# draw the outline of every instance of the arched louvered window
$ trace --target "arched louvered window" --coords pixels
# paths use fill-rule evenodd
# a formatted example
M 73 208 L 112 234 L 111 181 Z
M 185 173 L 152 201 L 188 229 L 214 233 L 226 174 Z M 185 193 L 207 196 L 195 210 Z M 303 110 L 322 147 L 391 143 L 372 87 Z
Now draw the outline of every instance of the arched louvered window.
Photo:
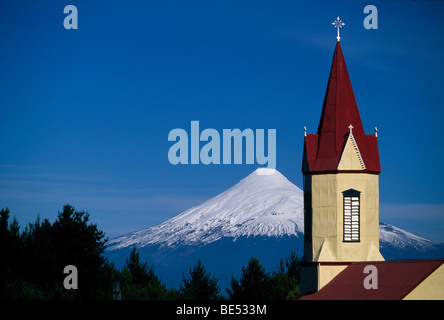
M 343 242 L 360 242 L 360 192 L 354 189 L 350 189 L 343 192 Z

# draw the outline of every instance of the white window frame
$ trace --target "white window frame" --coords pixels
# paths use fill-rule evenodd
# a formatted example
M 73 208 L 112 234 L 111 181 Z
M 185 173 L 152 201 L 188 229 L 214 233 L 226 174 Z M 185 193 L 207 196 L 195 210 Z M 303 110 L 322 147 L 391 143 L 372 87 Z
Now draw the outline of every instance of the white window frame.
M 350 189 L 343 192 L 343 242 L 360 242 L 360 191 Z

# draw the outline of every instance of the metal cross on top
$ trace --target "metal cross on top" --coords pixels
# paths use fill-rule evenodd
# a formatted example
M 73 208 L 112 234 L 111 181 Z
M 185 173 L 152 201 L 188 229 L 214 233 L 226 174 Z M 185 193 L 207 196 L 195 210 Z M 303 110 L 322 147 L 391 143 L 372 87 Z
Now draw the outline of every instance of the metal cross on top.
M 340 39 L 340 34 L 339 29 L 343 26 L 345 25 L 339 17 L 337 17 L 337 18 L 332 24 L 336 29 L 337 27 L 337 40 L 339 43 Z

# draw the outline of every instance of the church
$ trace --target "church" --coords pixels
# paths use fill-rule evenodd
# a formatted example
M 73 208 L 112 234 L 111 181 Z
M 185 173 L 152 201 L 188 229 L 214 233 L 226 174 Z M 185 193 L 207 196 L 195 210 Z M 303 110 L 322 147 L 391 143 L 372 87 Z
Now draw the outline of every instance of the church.
M 301 269 L 301 295 L 303 300 L 330 299 L 386 299 L 391 300 L 414 299 L 444 299 L 444 259 L 422 260 L 385 261 L 379 250 L 379 175 L 381 171 L 377 132 L 365 134 L 340 43 L 339 29 L 344 23 L 335 25 L 338 31 L 337 40 L 317 133 L 313 134 L 304 133 L 304 144 L 302 170 L 303 174 L 304 208 L 304 252 Z M 371 266 L 373 273 L 365 271 L 367 266 Z M 365 285 L 369 278 L 371 286 Z

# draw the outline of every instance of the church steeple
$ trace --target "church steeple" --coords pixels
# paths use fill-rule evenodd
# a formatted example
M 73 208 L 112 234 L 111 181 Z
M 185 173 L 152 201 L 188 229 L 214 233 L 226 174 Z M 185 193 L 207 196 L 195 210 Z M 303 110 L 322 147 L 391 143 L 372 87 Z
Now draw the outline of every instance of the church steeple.
M 307 134 L 305 138 L 303 173 L 328 172 L 336 172 L 347 141 L 350 134 L 349 126 L 353 125 L 353 137 L 355 142 L 359 149 L 365 169 L 362 170 L 369 173 L 380 174 L 380 165 L 377 138 L 374 134 L 366 135 L 364 131 L 345 61 L 339 40 L 334 52 L 332 64 L 317 134 Z
M 304 129 L 304 154 L 303 158 L 304 190 L 304 249 L 301 290 L 302 294 L 319 290 L 350 263 L 358 261 L 379 261 L 384 260 L 379 251 L 379 180 L 380 166 L 378 146 L 376 134 L 365 134 L 338 36 L 328 82 L 317 133 L 309 135 Z

